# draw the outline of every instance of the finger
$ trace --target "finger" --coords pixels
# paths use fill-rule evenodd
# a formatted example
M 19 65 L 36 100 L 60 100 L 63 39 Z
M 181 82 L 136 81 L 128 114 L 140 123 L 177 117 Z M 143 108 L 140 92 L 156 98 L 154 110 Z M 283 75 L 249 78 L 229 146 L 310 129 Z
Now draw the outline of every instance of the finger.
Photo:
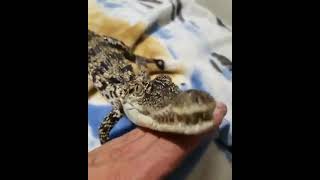
M 108 143 L 112 149 L 118 149 L 128 145 L 128 144 L 132 143 L 141 138 L 144 136 L 145 136 L 145 132 L 139 128 L 136 128 L 130 131 L 131 132 L 126 133 L 121 136 L 114 139 L 109 142 Z
M 115 161 L 121 157 L 129 159 L 137 157 L 142 153 L 146 158 L 149 155 L 144 153 L 150 151 L 153 153 L 159 151 L 163 154 L 170 154 L 175 156 L 171 158 L 174 162 L 182 158 L 184 155 L 196 147 L 204 136 L 208 134 L 208 133 L 202 135 L 194 136 L 177 135 L 166 133 L 154 132 L 150 130 L 141 128 L 136 128 L 130 132 L 118 138 L 113 140 L 106 144 L 93 151 L 89 155 L 89 162 L 93 163 L 97 163 L 109 159 Z M 217 127 L 219 126 L 223 118 L 226 113 L 227 109 L 225 105 L 221 103 L 217 103 L 217 106 L 214 113 L 214 120 Z M 154 149 L 156 150 L 147 150 L 150 148 Z M 102 156 L 98 154 L 100 154 L 105 154 Z M 99 156 L 98 158 L 95 156 Z
M 206 136 L 210 135 L 212 132 L 205 133 L 201 135 L 188 136 L 165 133 L 158 132 L 156 133 L 150 130 L 141 128 L 137 128 L 138 133 L 129 133 L 123 137 L 115 140 L 113 144 L 112 155 L 114 160 L 121 155 L 126 155 L 125 157 L 129 158 L 134 158 L 136 154 L 142 153 L 144 152 L 155 143 L 157 143 L 162 147 L 169 148 L 163 151 L 182 153 L 187 153 L 195 148 L 199 144 L 201 139 L 202 139 Z M 226 105 L 218 102 L 216 108 L 214 112 L 214 118 L 216 129 L 222 123 L 223 118 L 227 111 Z M 156 137 L 160 137 L 159 139 Z
M 204 138 L 212 135 L 214 131 L 215 130 L 220 126 L 227 111 L 227 108 L 225 104 L 221 103 L 218 102 L 216 107 L 213 113 L 214 124 L 215 124 L 213 129 L 211 131 L 203 133 L 204 134 L 194 135 L 181 135 L 165 133 L 159 133 L 161 138 L 167 140 L 163 142 L 169 141 L 171 143 L 170 145 L 174 146 L 178 145 L 179 147 L 183 149 L 187 152 L 192 150 L 196 146 L 200 143 L 201 139 L 205 139 Z M 158 146 L 166 146 L 165 144 L 161 144 Z
M 119 159 L 119 157 L 123 157 L 121 158 L 122 162 L 124 160 L 126 161 L 135 158 L 139 157 L 140 155 L 145 153 L 158 139 L 159 138 L 155 135 L 150 133 L 149 132 L 142 129 L 138 128 L 140 132 L 141 131 L 144 132 L 144 135 L 129 142 L 127 142 L 125 146 L 121 146 L 123 147 L 117 149 L 113 148 L 111 152 L 111 155 L 113 159 Z M 121 143 L 121 140 L 119 140 L 119 143 Z
M 99 164 L 103 164 L 105 162 L 111 162 L 111 160 L 114 164 L 117 160 L 122 159 L 122 160 L 131 154 L 137 153 L 137 151 L 143 151 L 143 149 L 147 147 L 157 137 L 153 136 L 149 136 L 145 138 L 141 141 L 140 139 L 144 137 L 146 135 L 145 131 L 141 130 L 140 128 L 136 128 L 128 133 L 107 143 L 92 151 L 88 153 L 88 165 L 93 166 L 99 166 Z M 135 144 L 133 148 L 131 144 Z
M 125 134 L 124 135 L 114 139 L 103 145 L 95 149 L 90 152 L 90 155 L 93 155 L 97 153 L 109 153 L 107 152 L 111 150 L 111 148 L 117 149 L 123 147 L 121 146 L 125 146 L 129 143 L 136 140 L 136 139 L 140 138 L 145 135 L 145 132 L 138 128 L 135 129 Z
M 216 128 L 218 128 L 222 122 L 225 115 L 226 115 L 227 111 L 227 107 L 224 103 L 218 102 L 215 109 L 214 114 L 215 129 Z
M 192 151 L 200 143 L 203 138 L 209 134 L 212 134 L 213 131 L 199 135 L 192 135 L 190 136 L 165 133 L 155 132 L 149 132 L 154 134 L 158 134 L 159 138 L 148 151 L 146 151 L 137 163 L 142 165 L 144 162 L 148 162 L 148 164 L 143 166 L 145 171 L 151 170 L 153 175 L 158 176 L 158 177 L 166 173 L 168 173 L 173 169 L 178 166 L 178 165 L 188 153 Z M 227 107 L 222 103 L 217 103 L 217 107 L 213 113 L 214 115 L 215 126 L 218 127 L 221 123 L 223 118 L 227 111 Z M 148 160 L 152 158 L 152 161 L 148 161 Z M 161 168 L 159 168 L 159 164 L 161 164 Z M 149 171 L 145 173 L 150 173 Z

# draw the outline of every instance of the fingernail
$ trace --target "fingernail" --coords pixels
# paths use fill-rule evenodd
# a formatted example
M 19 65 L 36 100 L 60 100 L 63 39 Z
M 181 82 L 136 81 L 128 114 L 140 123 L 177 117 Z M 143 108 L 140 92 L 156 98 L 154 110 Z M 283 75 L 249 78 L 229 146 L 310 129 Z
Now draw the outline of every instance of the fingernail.
M 224 115 L 226 115 L 227 111 L 227 107 L 224 103 L 218 102 L 216 106 L 216 107 L 219 111 L 223 112 Z

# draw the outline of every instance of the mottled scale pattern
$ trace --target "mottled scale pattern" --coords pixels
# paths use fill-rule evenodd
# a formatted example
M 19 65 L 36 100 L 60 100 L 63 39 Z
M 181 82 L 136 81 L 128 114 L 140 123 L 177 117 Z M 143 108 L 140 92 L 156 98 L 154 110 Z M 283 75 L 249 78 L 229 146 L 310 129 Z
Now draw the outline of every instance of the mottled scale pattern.
M 144 69 L 144 65 L 150 62 L 157 64 L 160 69 L 165 67 L 164 61 L 157 59 L 150 59 L 143 57 L 134 55 L 131 49 L 122 42 L 111 37 L 102 36 L 88 30 L 88 75 L 95 87 L 113 106 L 112 111 L 105 117 L 100 126 L 99 131 L 100 140 L 101 144 L 108 142 L 110 138 L 109 133 L 114 126 L 125 113 L 131 117 L 131 121 L 145 126 L 155 130 L 182 133 L 200 133 L 211 127 L 214 123 L 206 123 L 212 120 L 212 114 L 215 107 L 215 101 L 210 95 L 203 91 L 195 90 L 181 91 L 178 86 L 174 84 L 170 76 L 163 74 L 158 75 L 152 80 Z M 129 61 L 136 63 L 139 67 L 139 71 L 136 75 Z
M 128 57 L 130 57 L 129 53 L 130 51 L 128 47 L 122 42 L 110 37 L 104 37 L 100 36 L 89 30 L 88 33 L 88 71 L 90 79 L 92 80 L 95 86 L 101 93 L 106 98 L 111 101 L 116 98 L 124 96 L 125 92 L 125 88 L 129 82 L 133 80 L 134 76 L 133 69 L 131 65 L 125 61 L 129 61 Z
M 138 101 L 139 105 L 143 105 L 151 108 L 150 112 L 151 111 L 154 111 L 158 109 L 160 109 L 168 105 L 174 97 L 176 97 L 181 91 L 178 86 L 173 83 L 169 75 L 159 74 L 157 77 L 146 84 L 144 98 L 142 98 Z
M 200 121 L 207 121 L 212 119 L 212 112 L 202 113 L 204 112 L 194 113 L 191 117 L 190 114 L 180 114 L 182 115 L 171 113 L 173 112 L 168 112 L 170 113 L 166 113 L 159 115 L 152 116 L 154 120 L 158 121 L 161 124 L 173 124 L 177 123 L 182 122 L 188 125 L 194 125 L 198 123 Z
M 215 105 L 213 98 L 207 94 L 200 91 L 194 90 L 189 90 L 182 92 L 175 88 L 172 88 L 175 90 L 161 91 L 170 94 L 169 98 L 165 100 L 164 99 L 165 96 L 150 96 L 153 98 L 152 101 L 161 102 L 161 107 L 157 106 L 153 106 L 160 109 L 164 107 L 169 107 L 162 113 L 156 112 L 150 113 L 154 120 L 158 121 L 161 125 L 163 123 L 168 124 L 168 123 L 172 124 L 182 122 L 188 125 L 194 125 L 200 122 L 211 120 L 213 118 L 212 113 L 209 109 L 214 109 Z M 192 108 L 192 106 L 202 107 L 197 110 L 196 107 Z M 166 89 L 171 89 L 167 87 L 168 88 L 160 88 L 161 90 Z M 172 109 L 177 109 L 178 111 L 176 112 Z M 167 84 L 171 87 L 175 87 L 174 86 Z M 160 101 L 163 100 L 163 102 Z

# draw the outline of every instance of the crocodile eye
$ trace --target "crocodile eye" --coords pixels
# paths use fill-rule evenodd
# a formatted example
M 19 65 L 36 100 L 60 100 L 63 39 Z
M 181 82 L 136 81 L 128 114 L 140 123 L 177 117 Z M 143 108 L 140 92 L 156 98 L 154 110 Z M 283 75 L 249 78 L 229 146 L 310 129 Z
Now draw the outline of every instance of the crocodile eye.
M 202 104 L 202 101 L 200 97 L 196 97 L 195 100 L 197 104 Z
M 139 85 L 138 84 L 135 88 L 135 90 L 138 94 L 139 93 L 142 91 L 142 87 Z
M 135 88 L 135 94 L 138 96 L 142 96 L 143 94 L 143 86 L 141 85 L 136 85 Z

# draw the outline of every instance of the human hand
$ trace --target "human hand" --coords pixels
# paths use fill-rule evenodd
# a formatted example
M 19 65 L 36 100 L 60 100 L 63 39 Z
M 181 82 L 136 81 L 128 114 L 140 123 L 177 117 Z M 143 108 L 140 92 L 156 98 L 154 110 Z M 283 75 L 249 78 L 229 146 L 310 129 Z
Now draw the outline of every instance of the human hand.
M 143 180 L 148 179 L 161 179 L 174 170 L 189 153 L 197 147 L 205 137 L 212 134 L 214 130 L 204 134 L 190 136 L 165 133 L 158 132 L 138 127 L 130 132 L 105 144 L 94 150 L 88 153 L 88 179 L 91 180 L 130 179 L 139 179 Z M 218 103 L 214 113 L 214 117 L 216 126 L 215 129 L 219 126 L 227 110 L 226 106 L 222 103 Z

